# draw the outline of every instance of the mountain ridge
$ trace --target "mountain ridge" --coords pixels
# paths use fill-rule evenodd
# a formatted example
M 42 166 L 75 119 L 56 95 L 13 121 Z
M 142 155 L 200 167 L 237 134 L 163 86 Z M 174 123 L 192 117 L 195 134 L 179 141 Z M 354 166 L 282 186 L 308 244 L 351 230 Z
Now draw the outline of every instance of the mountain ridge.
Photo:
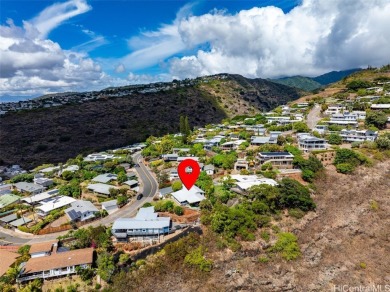
M 88 100 L 84 93 L 75 94 L 75 99 L 67 104 L 59 106 L 11 112 L 1 116 L 0 121 L 2 129 L 0 133 L 0 164 L 19 164 L 25 167 L 31 167 L 45 163 L 62 162 L 81 153 L 84 154 L 143 141 L 150 135 L 163 135 L 169 133 L 177 132 L 179 128 L 179 119 L 182 114 L 188 116 L 191 126 L 203 126 L 210 123 L 218 123 L 225 118 L 229 118 L 239 115 L 253 115 L 299 98 L 300 94 L 298 90 L 287 86 L 281 85 L 262 79 L 248 79 L 239 75 L 220 74 L 196 79 L 199 83 L 192 80 L 176 81 L 169 83 L 172 87 L 161 90 L 151 90 L 145 87 L 149 92 L 139 92 L 140 86 L 131 86 L 126 88 L 138 88 L 130 94 L 124 93 L 124 88 L 110 88 L 99 92 L 96 99 Z M 86 98 L 84 102 L 80 102 L 82 98 Z
M 337 82 L 349 75 L 358 71 L 363 70 L 359 68 L 354 68 L 352 69 L 337 71 L 333 71 L 314 77 L 309 77 L 297 75 L 298 76 L 291 76 L 274 79 L 269 79 L 270 81 L 289 86 L 301 89 L 305 91 L 313 91 L 332 83 Z

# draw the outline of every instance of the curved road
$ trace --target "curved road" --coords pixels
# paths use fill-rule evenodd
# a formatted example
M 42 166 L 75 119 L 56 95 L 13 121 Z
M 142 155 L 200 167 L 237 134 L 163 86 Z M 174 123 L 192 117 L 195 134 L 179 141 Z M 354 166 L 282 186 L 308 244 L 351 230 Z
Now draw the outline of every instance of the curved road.
M 116 212 L 108 216 L 85 225 L 82 227 L 105 225 L 107 226 L 113 223 L 116 219 L 126 217 L 134 217 L 139 209 L 144 203 L 152 201 L 153 197 L 158 192 L 158 184 L 153 174 L 144 164 L 140 152 L 137 152 L 133 157 L 134 162 L 140 166 L 135 168 L 141 182 L 140 191 L 144 196 L 141 200 L 137 200 L 123 207 Z M 61 235 L 66 234 L 68 231 L 45 235 L 34 235 L 17 232 L 0 227 L 0 244 L 5 243 L 10 243 L 18 245 L 27 243 L 29 244 L 48 241 L 56 238 Z

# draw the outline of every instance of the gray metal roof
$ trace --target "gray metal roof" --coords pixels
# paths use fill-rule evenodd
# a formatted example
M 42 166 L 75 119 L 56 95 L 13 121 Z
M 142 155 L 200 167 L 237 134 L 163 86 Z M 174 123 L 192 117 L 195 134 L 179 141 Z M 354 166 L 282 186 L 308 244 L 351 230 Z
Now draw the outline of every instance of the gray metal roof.
M 40 190 L 44 190 L 45 188 L 40 185 L 35 184 L 26 182 L 19 182 L 14 184 L 14 186 L 19 190 L 29 192 L 35 192 Z
M 163 196 L 167 194 L 172 193 L 173 191 L 172 187 L 165 187 L 167 188 L 163 188 L 159 190 L 159 193 Z
M 114 188 L 116 189 L 118 188 L 114 186 L 101 183 L 97 183 L 95 184 L 89 184 L 87 188 L 97 193 L 109 195 L 110 194 L 109 191 L 110 188 Z
M 74 220 L 80 218 L 82 215 L 83 214 L 87 212 L 98 212 L 98 209 L 89 201 L 78 200 L 72 203 L 71 202 L 71 207 L 67 208 L 65 211 L 65 213 L 69 216 L 71 220 Z
M 8 215 L 4 217 L 0 218 L 0 222 L 1 221 L 5 223 L 8 223 L 17 219 L 17 215 L 15 214 L 11 214 L 9 215 Z
M 11 225 L 15 227 L 17 227 L 28 223 L 32 221 L 32 219 L 26 217 L 22 217 L 22 218 L 16 220 L 9 223 Z
M 112 200 L 104 202 L 101 203 L 102 207 L 109 208 L 109 207 L 113 207 L 113 206 L 117 207 L 117 200 L 115 199 L 116 200 Z
M 93 181 L 97 182 L 106 183 L 112 181 L 110 180 L 115 180 L 117 179 L 117 175 L 116 174 L 106 173 L 107 174 L 103 174 L 96 176 L 97 177 L 93 178 Z
M 136 180 L 129 180 L 127 181 L 126 181 L 122 184 L 125 184 L 129 186 L 132 186 L 138 184 L 138 181 Z
M 120 229 L 160 229 L 171 226 L 170 225 L 170 217 L 159 217 L 154 220 L 140 220 L 133 218 L 120 218 L 115 221 L 114 222 L 112 228 L 113 230 Z

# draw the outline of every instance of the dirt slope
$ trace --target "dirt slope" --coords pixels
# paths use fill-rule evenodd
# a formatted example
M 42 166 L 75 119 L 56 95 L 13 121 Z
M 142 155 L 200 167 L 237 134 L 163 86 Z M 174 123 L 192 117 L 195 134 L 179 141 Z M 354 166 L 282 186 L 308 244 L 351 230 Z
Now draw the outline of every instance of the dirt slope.
M 284 220 L 279 224 L 283 231 L 294 232 L 298 237 L 302 253 L 301 258 L 290 263 L 276 258 L 265 264 L 258 261 L 258 256 L 262 254 L 260 242 L 246 243 L 244 249 L 235 253 L 228 250 L 221 251 L 210 245 L 207 257 L 214 260 L 214 270 L 206 277 L 188 275 L 184 272 L 167 273 L 162 277 L 153 277 L 153 283 L 146 284 L 138 291 L 153 291 L 157 286 L 160 291 L 334 291 L 334 285 L 346 285 L 350 287 L 376 285 L 390 283 L 390 205 L 389 201 L 390 189 L 390 160 L 369 168 L 360 168 L 356 174 L 349 176 L 336 173 L 331 167 L 327 171 L 327 176 L 317 183 L 317 191 L 315 198 L 318 207 L 317 212 L 308 214 L 300 221 L 293 219 Z M 373 200 L 378 204 L 376 210 Z

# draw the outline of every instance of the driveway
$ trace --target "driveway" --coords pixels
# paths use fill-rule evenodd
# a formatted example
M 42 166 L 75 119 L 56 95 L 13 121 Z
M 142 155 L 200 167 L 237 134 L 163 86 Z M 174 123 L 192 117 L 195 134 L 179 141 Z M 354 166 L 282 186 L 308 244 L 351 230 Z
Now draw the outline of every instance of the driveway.
M 320 105 L 316 104 L 315 105 L 311 110 L 307 116 L 307 124 L 308 126 L 311 130 L 314 129 L 317 124 L 321 119 L 320 115 L 321 111 L 321 109 Z

